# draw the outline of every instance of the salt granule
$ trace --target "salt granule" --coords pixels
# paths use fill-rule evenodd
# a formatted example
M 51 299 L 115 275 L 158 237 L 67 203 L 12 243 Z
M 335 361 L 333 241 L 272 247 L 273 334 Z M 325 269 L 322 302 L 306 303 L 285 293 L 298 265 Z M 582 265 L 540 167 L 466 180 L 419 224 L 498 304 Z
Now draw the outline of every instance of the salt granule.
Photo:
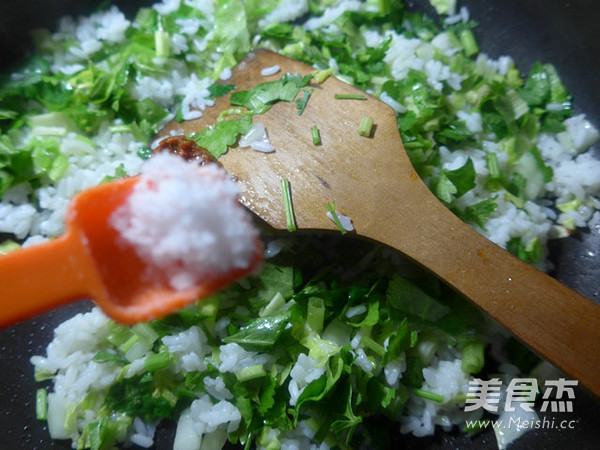
M 180 290 L 191 288 L 203 279 L 210 279 L 231 270 L 248 268 L 256 251 L 257 232 L 252 223 L 249 215 L 238 202 L 238 188 L 225 171 L 216 164 L 199 165 L 168 153 L 161 153 L 146 161 L 141 169 L 140 179 L 126 203 L 114 212 L 110 220 L 125 241 L 134 246 L 141 257 L 152 262 L 158 268 L 165 271 L 173 288 Z

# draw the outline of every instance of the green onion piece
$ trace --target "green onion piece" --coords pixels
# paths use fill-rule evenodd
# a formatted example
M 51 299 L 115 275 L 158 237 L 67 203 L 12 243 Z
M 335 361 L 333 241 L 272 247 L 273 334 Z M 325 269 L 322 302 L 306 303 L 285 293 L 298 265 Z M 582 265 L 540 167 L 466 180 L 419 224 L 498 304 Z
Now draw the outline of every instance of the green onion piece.
M 438 403 L 442 403 L 445 401 L 445 397 L 439 394 L 433 393 L 435 392 L 428 391 L 418 388 L 419 389 L 414 389 L 413 393 L 417 396 L 426 399 L 434 401 Z
M 467 342 L 463 345 L 462 352 L 462 358 L 461 369 L 468 374 L 475 374 L 481 371 L 485 363 L 484 354 L 485 343 L 482 339 L 478 339 Z
M 380 344 L 375 341 L 370 337 L 364 335 L 361 339 L 361 343 L 368 349 L 380 356 L 384 355 L 386 351 L 384 347 Z
M 324 303 L 322 298 L 316 297 L 311 297 L 308 299 L 307 314 L 307 325 L 311 328 L 316 332 L 321 332 L 323 328 L 324 322 L 325 308 Z
M 467 56 L 471 56 L 478 53 L 479 49 L 477 43 L 473 34 L 471 30 L 465 29 L 460 33 L 459 38 Z
M 328 78 L 330 77 L 333 72 L 334 68 L 328 68 L 330 69 L 321 70 L 317 70 L 313 72 L 313 78 L 316 82 L 320 84 L 324 82 Z
M 422 332 L 419 337 L 414 350 L 418 355 L 424 365 L 429 365 L 434 357 L 440 345 L 440 339 L 434 333 L 428 332 Z
M 36 382 L 40 382 L 52 379 L 54 378 L 54 373 L 49 371 L 36 368 L 34 372 L 34 378 Z
M 372 118 L 367 116 L 362 117 L 362 118 L 358 128 L 358 133 L 360 136 L 367 137 L 371 137 L 371 136 L 373 129 L 373 125 L 374 123 Z
M 7 240 L 6 240 L 0 244 L 0 255 L 6 254 L 19 249 L 20 245 L 16 242 L 9 239 Z
M 160 58 L 165 58 L 169 56 L 170 52 L 170 39 L 169 35 L 166 31 L 162 30 L 157 30 L 155 33 L 155 46 L 156 56 Z
M 120 347 L 126 343 L 133 335 L 129 328 L 119 325 L 113 321 L 108 322 L 108 330 L 109 332 L 106 338 L 107 341 L 116 347 Z
M 335 99 L 342 100 L 367 100 L 367 96 L 360 94 L 335 94 Z
M 47 391 L 45 388 L 41 388 L 36 391 L 35 407 L 36 411 L 36 418 L 39 420 L 47 420 Z
M 266 375 L 266 371 L 264 369 L 262 365 L 256 365 L 252 366 L 246 367 L 240 370 L 235 374 L 237 379 L 242 382 L 251 380 L 262 377 Z
M 333 220 L 336 225 L 340 231 L 342 235 L 346 234 L 347 232 L 341 223 L 338 216 L 337 217 L 336 208 L 336 202 L 334 201 L 331 203 L 326 204 L 326 208 L 331 214 Z
M 127 133 L 131 131 L 131 126 L 129 125 L 115 125 L 117 126 L 113 126 L 109 127 L 109 132 L 113 134 L 122 133 Z
M 147 147 L 140 147 L 138 151 L 136 153 L 137 156 L 144 160 L 145 160 L 149 159 L 152 155 L 153 154 L 153 150 Z
M 170 366 L 172 362 L 169 352 L 160 352 L 162 353 L 153 354 L 147 357 L 144 363 L 144 367 L 148 372 L 152 372 L 164 369 Z
M 322 144 L 322 143 L 319 130 L 316 125 L 311 127 L 311 133 L 312 137 L 313 145 L 317 146 Z
M 486 166 L 489 172 L 489 177 L 492 179 L 496 179 L 500 178 L 500 171 L 498 165 L 497 155 L 491 152 L 486 154 Z
M 297 230 L 294 214 L 292 202 L 292 198 L 291 189 L 290 183 L 288 179 L 282 179 L 281 181 L 286 219 L 287 223 L 287 227 L 288 231 L 292 232 Z

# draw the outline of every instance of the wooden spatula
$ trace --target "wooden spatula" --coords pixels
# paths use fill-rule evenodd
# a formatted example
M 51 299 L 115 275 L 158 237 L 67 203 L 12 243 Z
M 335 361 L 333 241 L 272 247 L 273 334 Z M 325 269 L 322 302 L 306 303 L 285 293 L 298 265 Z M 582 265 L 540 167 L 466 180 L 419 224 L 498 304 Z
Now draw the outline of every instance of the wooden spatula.
M 303 114 L 298 116 L 296 104 L 280 102 L 265 114 L 254 118 L 263 122 L 275 151 L 267 154 L 244 148 L 233 148 L 219 160 L 239 181 L 243 204 L 274 228 L 284 230 L 286 226 L 280 179 L 290 180 L 297 226 L 304 230 L 336 230 L 335 226 L 326 215 L 326 203 L 335 201 L 339 212 L 350 217 L 358 235 L 393 247 L 431 271 L 490 315 L 542 356 L 548 359 L 597 395 L 600 395 L 600 307 L 492 243 L 463 223 L 432 195 L 414 170 L 405 152 L 398 130 L 395 114 L 389 106 L 369 95 L 366 100 L 335 100 L 335 94 L 363 94 L 359 90 L 332 77 L 322 84 L 312 86 L 314 91 Z M 234 68 L 232 78 L 226 81 L 243 91 L 263 82 L 278 79 L 285 72 L 305 75 L 314 71 L 310 66 L 268 51 L 255 51 Z M 215 108 L 208 108 L 200 119 L 179 123 L 173 120 L 159 136 L 193 133 L 215 123 L 220 112 L 231 107 L 228 97 L 217 98 Z M 372 137 L 366 138 L 356 132 L 363 115 L 374 118 L 375 128 Z M 323 145 L 313 146 L 310 128 L 317 125 Z M 261 76 L 261 69 L 279 65 L 282 71 L 269 77 Z

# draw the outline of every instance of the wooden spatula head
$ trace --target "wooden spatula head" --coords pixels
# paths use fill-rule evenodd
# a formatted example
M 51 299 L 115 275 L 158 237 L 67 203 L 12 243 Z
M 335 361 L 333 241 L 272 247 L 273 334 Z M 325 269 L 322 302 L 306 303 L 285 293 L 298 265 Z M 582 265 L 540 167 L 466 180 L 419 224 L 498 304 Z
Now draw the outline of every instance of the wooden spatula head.
M 303 114 L 299 116 L 294 103 L 278 103 L 265 114 L 252 119 L 263 122 L 276 152 L 264 154 L 245 148 L 232 148 L 220 160 L 227 170 L 237 177 L 242 193 L 242 203 L 276 229 L 286 229 L 286 224 L 280 180 L 290 180 L 296 220 L 300 229 L 335 229 L 335 225 L 327 218 L 325 204 L 335 200 L 338 211 L 350 217 L 358 235 L 389 245 L 428 269 L 491 316 L 540 354 L 577 379 L 595 393 L 600 395 L 600 307 L 492 243 L 462 222 L 430 192 L 414 170 L 403 148 L 394 112 L 384 103 L 367 95 L 365 100 L 335 100 L 335 94 L 364 94 L 356 89 L 332 77 L 324 83 L 311 86 L 314 91 Z M 258 51 L 251 54 L 235 67 L 230 82 L 240 91 L 277 78 L 285 72 L 306 75 L 312 71 L 312 67 L 267 51 Z M 220 112 L 230 108 L 229 97 L 223 97 L 199 119 L 181 123 L 173 121 L 159 135 L 195 133 L 216 122 Z M 358 135 L 358 126 L 363 116 L 373 117 L 376 126 L 371 137 Z M 310 129 L 316 125 L 321 132 L 322 146 L 313 145 Z M 269 77 L 262 77 L 261 69 L 279 64 L 281 72 Z

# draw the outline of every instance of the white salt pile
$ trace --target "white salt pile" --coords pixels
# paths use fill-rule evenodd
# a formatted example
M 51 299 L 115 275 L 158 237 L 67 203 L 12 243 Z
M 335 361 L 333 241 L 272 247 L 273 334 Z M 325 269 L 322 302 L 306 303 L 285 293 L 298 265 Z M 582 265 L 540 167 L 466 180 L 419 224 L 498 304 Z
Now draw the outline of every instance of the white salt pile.
M 140 178 L 127 202 L 111 215 L 111 223 L 120 233 L 123 239 L 134 246 L 141 257 L 152 262 L 167 274 L 171 286 L 179 290 L 191 288 L 203 279 L 209 279 L 232 270 L 248 268 L 256 251 L 257 233 L 248 214 L 238 202 L 238 189 L 226 172 L 216 164 L 199 165 L 168 153 L 161 153 L 151 158 L 142 166 Z

